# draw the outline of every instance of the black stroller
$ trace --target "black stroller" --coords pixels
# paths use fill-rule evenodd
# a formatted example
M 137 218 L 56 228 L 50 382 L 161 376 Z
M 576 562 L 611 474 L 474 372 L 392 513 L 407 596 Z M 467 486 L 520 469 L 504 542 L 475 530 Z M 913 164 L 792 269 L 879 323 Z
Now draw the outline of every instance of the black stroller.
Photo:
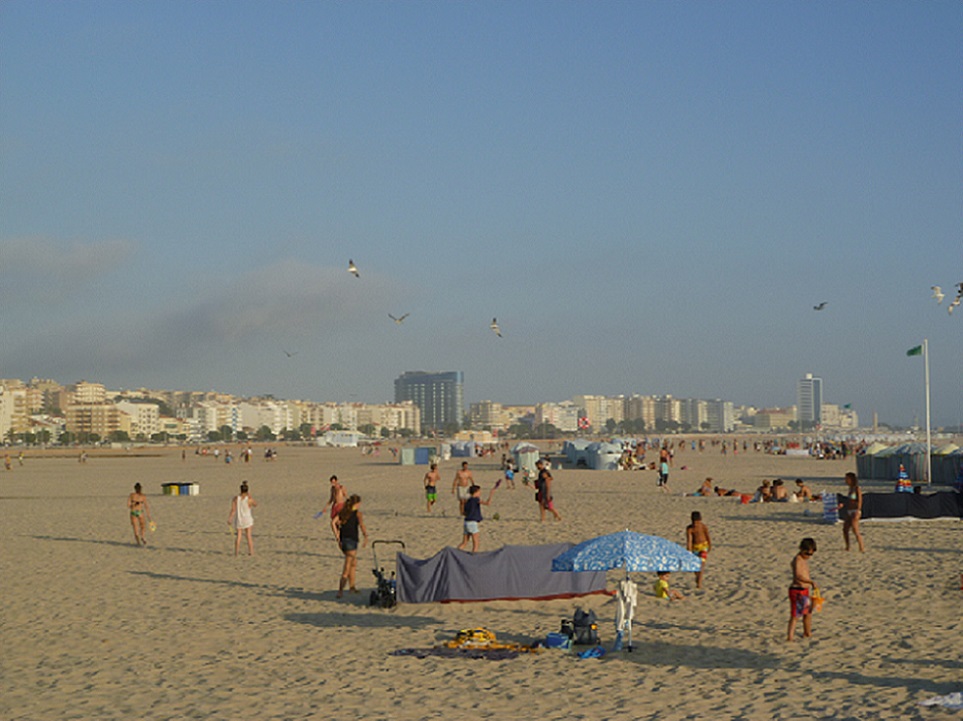
M 379 567 L 377 558 L 376 547 L 380 544 L 400 545 L 402 551 L 406 550 L 404 542 L 399 540 L 376 540 L 371 543 L 374 562 L 373 574 L 376 579 L 376 589 L 371 591 L 369 599 L 369 605 L 387 609 L 394 607 L 397 603 L 397 590 L 396 567 L 387 575 L 384 567 Z

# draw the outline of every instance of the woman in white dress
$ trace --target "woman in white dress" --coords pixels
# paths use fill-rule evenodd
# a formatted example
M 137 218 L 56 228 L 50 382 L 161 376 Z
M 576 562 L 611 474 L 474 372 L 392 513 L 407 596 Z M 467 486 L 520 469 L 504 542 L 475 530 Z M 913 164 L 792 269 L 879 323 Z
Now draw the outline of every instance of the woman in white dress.
M 240 494 L 233 498 L 228 523 L 236 529 L 236 534 L 234 548 L 234 554 L 236 557 L 239 553 L 242 531 L 246 537 L 249 555 L 254 555 L 252 529 L 254 521 L 252 511 L 257 504 L 249 494 L 247 483 L 243 482 L 240 487 Z

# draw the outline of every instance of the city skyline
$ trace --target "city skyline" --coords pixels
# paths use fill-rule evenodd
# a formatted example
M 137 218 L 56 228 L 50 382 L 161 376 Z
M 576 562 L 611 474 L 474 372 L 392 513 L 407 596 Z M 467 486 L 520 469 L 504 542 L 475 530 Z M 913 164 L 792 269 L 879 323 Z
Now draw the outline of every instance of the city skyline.
M 813 423 L 807 411 L 794 404 L 756 406 L 718 398 L 712 399 L 656 394 L 621 393 L 609 396 L 577 394 L 561 399 L 541 399 L 532 404 L 490 399 L 458 405 L 458 399 L 463 397 L 462 374 L 457 371 L 438 372 L 406 371 L 395 379 L 395 399 L 373 403 L 343 399 L 282 398 L 270 394 L 258 396 L 235 395 L 224 389 L 196 390 L 177 388 L 111 388 L 89 378 L 66 384 L 54 379 L 0 379 L 0 428 L 10 421 L 9 412 L 27 401 L 11 401 L 2 395 L 21 386 L 41 392 L 45 408 L 59 405 L 52 398 L 70 398 L 69 402 L 87 406 L 105 403 L 122 405 L 131 399 L 152 400 L 170 406 L 162 415 L 171 419 L 176 415 L 172 408 L 187 408 L 199 403 L 236 403 L 261 402 L 321 407 L 401 406 L 412 402 L 421 410 L 418 421 L 423 430 L 451 428 L 456 406 L 458 423 L 468 422 L 478 406 L 496 406 L 506 409 L 530 408 L 536 413 L 531 423 L 538 424 L 542 413 L 561 413 L 573 424 L 571 429 L 556 423 L 560 430 L 574 430 L 576 417 L 561 409 L 570 405 L 589 421 L 594 432 L 600 431 L 609 419 L 632 420 L 647 418 L 646 433 L 655 431 L 654 418 L 681 420 L 680 430 L 720 432 L 731 432 L 735 421 L 752 424 L 751 416 L 787 418 L 803 423 Z M 832 408 L 832 419 L 824 427 L 839 429 L 869 428 L 873 423 L 858 424 L 858 411 L 849 404 L 842 405 L 821 399 L 821 408 Z M 50 410 L 29 413 L 38 418 L 50 416 Z M 55 416 L 71 415 L 66 408 L 59 408 Z M 610 403 L 616 403 L 619 409 L 609 414 Z M 649 400 L 649 410 L 637 402 Z M 898 427 L 883 420 L 881 425 Z M 797 386 L 809 379 L 797 380 Z M 428 388 L 436 382 L 439 388 Z M 291 427 L 281 423 L 278 428 Z M 733 416 L 734 409 L 742 413 Z
M 924 416 L 923 362 L 904 353 L 929 339 L 933 426 L 958 425 L 963 417 L 963 311 L 950 315 L 929 290 L 963 282 L 962 166 L 959 153 L 963 4 L 939 1 L 923 5 L 731 2 L 719 5 L 593 4 L 174 3 L 58 2 L 4 3 L 0 28 L 0 377 L 96 378 L 111 387 L 224 388 L 237 395 L 382 401 L 393 397 L 392 380 L 403 368 L 457 368 L 465 374 L 465 403 L 497 398 L 526 403 L 584 393 L 723 398 L 754 406 L 790 406 L 796 380 L 809 371 L 825 380 L 832 400 L 903 427 Z

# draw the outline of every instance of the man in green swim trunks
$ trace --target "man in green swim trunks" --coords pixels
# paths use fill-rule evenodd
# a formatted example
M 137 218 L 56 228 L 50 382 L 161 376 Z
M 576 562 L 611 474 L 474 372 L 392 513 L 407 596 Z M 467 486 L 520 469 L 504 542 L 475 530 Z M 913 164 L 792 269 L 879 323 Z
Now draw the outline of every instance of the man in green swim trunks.
M 440 474 L 437 469 L 437 464 L 431 463 L 429 472 L 426 473 L 423 480 L 426 496 L 427 512 L 431 513 L 433 506 L 437 499 L 437 484 L 440 479 Z

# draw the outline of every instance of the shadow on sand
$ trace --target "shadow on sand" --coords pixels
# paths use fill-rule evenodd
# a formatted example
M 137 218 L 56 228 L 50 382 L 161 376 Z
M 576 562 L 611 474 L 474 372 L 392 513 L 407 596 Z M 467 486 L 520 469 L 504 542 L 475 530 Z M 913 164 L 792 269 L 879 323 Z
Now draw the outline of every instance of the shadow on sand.
M 704 644 L 696 645 L 642 640 L 633 642 L 633 651 L 608 654 L 605 658 L 616 659 L 648 666 L 681 666 L 706 669 L 737 668 L 759 669 L 779 667 L 781 661 L 777 656 L 738 648 L 709 646 Z

